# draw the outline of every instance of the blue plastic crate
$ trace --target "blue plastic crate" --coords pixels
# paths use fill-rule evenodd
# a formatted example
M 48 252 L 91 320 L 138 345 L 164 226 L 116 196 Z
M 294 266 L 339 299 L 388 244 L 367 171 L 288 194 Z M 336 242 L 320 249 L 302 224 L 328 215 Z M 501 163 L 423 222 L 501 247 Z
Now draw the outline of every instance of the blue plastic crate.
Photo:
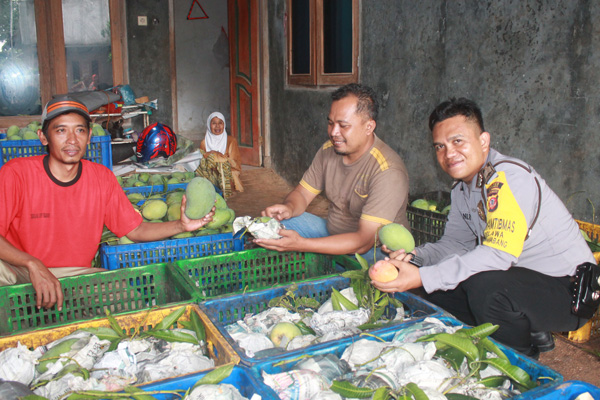
M 272 390 L 259 379 L 247 367 L 236 365 L 233 369 L 231 374 L 221 382 L 230 384 L 236 387 L 239 391 L 241 395 L 249 399 L 256 394 L 260 396 L 264 400 L 277 400 L 279 399 Z M 182 394 L 210 371 L 192 374 L 180 377 L 158 381 L 152 384 L 140 385 L 139 388 L 148 391 L 170 391 L 181 390 Z M 182 398 L 174 394 L 152 394 L 158 400 L 172 400 Z
M 109 270 L 161 263 L 173 262 L 177 260 L 182 260 L 244 250 L 244 239 L 234 237 L 233 233 L 222 233 L 220 234 L 150 242 L 119 245 L 112 245 L 102 244 L 100 247 L 101 267 Z
M 509 348 L 491 339 L 506 355 L 511 363 L 519 367 L 528 373 L 533 381 L 537 381 L 539 386 L 512 398 L 516 400 L 536 399 L 544 397 L 536 397 L 542 394 L 552 392 L 557 386 L 563 382 L 563 377 L 557 372 L 528 357 L 524 356 Z M 262 371 L 269 374 L 275 374 L 287 371 L 293 369 L 294 365 L 299 362 L 298 354 L 290 354 L 285 356 L 256 364 L 250 367 L 254 374 L 261 376 Z M 326 346 L 312 349 L 307 349 L 302 355 L 311 356 L 329 354 L 334 354 L 340 357 L 348 346 L 349 346 L 358 338 L 356 337 L 341 339 Z M 371 333 L 378 337 L 366 336 L 360 337 L 369 340 L 377 340 L 382 339 L 386 341 L 391 341 L 396 333 L 417 323 L 421 322 L 421 320 L 415 320 L 394 328 Z M 446 315 L 438 318 L 449 326 L 455 326 L 464 325 L 460 321 Z
M 0 141 L 0 168 L 8 161 L 14 158 L 47 154 L 46 147 L 41 144 L 40 140 L 7 140 L 5 141 Z M 87 148 L 86 152 L 85 159 L 101 164 L 112 170 L 112 157 L 111 136 L 92 136 L 91 141 Z
M 600 388 L 585 382 L 574 380 L 566 381 L 556 386 L 543 389 L 529 396 L 523 395 L 523 399 L 557 400 L 574 400 L 582 394 L 589 393 L 593 399 L 600 399 Z
M 286 285 L 264 290 L 232 296 L 217 298 L 200 302 L 200 307 L 240 356 L 242 364 L 250 366 L 257 363 L 275 359 L 282 356 L 248 357 L 245 352 L 228 333 L 224 327 L 242 319 L 248 314 L 257 314 L 269 308 L 268 304 L 271 299 L 284 295 L 291 285 Z M 313 298 L 322 304 L 331 297 L 332 288 L 340 290 L 350 287 L 350 279 L 339 276 L 330 276 L 324 278 L 309 280 L 295 284 L 299 287 L 295 292 L 297 296 Z M 402 302 L 409 317 L 416 319 L 421 319 L 428 316 L 440 316 L 444 313 L 442 309 L 410 293 L 396 293 L 395 297 Z M 328 346 L 330 342 L 324 342 L 288 352 L 285 355 L 300 355 L 311 349 Z M 389 326 L 395 326 L 406 322 L 393 322 Z M 381 328 L 370 331 L 376 333 Z

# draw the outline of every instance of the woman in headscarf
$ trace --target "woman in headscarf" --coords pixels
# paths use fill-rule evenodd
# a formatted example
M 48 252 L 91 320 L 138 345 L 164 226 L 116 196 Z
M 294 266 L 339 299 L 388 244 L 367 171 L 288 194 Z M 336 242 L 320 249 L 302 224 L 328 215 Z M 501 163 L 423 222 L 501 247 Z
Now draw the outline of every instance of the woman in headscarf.
M 196 171 L 197 174 L 206 178 L 222 190 L 224 199 L 229 197 L 234 190 L 243 191 L 243 187 L 240 180 L 241 166 L 241 157 L 237 141 L 235 138 L 227 134 L 224 116 L 218 112 L 214 112 L 207 118 L 207 128 L 205 138 L 200 142 L 200 147 L 203 157 Z

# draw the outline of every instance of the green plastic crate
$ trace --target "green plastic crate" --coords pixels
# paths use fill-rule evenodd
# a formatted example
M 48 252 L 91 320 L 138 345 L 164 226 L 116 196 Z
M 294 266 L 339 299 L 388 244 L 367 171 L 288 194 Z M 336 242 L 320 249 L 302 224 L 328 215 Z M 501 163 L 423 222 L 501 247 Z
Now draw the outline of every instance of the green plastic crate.
M 191 302 L 195 289 L 175 271 L 166 265 L 154 265 L 129 268 L 63 278 L 59 279 L 63 289 L 64 297 L 62 310 L 58 311 L 55 305 L 50 309 L 37 309 L 35 292 L 32 284 L 24 284 L 0 287 L 0 335 L 11 334 L 36 328 L 58 326 L 99 317 L 106 317 L 105 308 L 109 310 L 113 315 L 172 303 Z
M 361 265 L 351 256 L 332 256 L 314 253 L 294 252 L 279 252 L 260 248 L 230 253 L 176 261 L 171 264 L 175 267 L 197 292 L 195 297 L 199 300 L 269 288 L 278 284 L 302 281 L 308 279 L 334 274 L 351 269 L 359 269 Z

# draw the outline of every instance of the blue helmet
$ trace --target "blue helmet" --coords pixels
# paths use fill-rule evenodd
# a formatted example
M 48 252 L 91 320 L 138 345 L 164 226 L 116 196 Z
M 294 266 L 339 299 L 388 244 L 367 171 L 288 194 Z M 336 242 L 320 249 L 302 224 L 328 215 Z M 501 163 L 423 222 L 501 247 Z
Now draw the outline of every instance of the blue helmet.
M 138 162 L 147 162 L 154 158 L 163 157 L 168 157 L 174 154 L 177 148 L 177 139 L 171 128 L 160 123 L 155 123 L 146 127 L 139 136 L 136 147 L 136 156 Z

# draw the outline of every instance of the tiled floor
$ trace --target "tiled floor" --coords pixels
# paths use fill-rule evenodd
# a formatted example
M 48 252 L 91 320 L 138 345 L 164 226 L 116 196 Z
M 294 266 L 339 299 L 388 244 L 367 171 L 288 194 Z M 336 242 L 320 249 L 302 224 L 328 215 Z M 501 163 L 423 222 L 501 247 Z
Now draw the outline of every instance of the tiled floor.
M 586 343 L 580 344 L 574 344 L 560 335 L 556 335 L 556 347 L 553 351 L 541 354 L 540 362 L 562 374 L 565 380 L 581 380 L 600 387 L 600 337 L 596 337 Z M 287 183 L 271 169 L 244 167 L 241 176 L 245 191 L 241 193 L 234 193 L 227 201 L 228 205 L 235 210 L 237 216 L 248 215 L 254 217 L 259 216 L 261 211 L 268 206 L 282 201 L 286 195 L 294 186 Z M 307 210 L 317 215 L 326 216 L 327 210 L 327 200 L 318 196 Z

